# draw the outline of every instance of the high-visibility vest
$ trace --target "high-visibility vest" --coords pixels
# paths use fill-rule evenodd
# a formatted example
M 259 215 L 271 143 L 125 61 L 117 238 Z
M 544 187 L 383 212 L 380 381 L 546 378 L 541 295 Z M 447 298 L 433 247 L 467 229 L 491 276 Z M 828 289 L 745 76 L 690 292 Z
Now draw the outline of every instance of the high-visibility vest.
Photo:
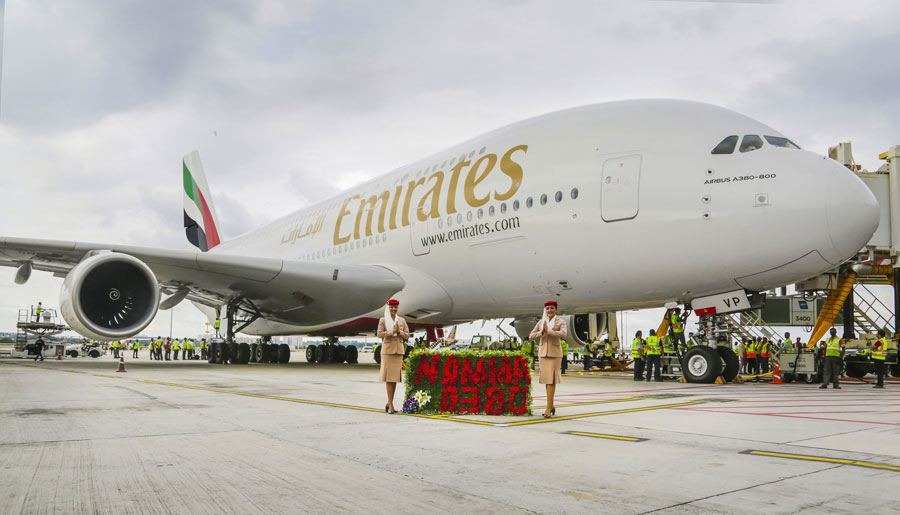
M 613 353 L 611 343 L 607 343 L 604 347 L 603 355 L 607 357 L 612 357 Z
M 747 357 L 750 358 L 756 358 L 757 352 L 757 344 L 755 341 L 751 341 L 748 345 L 747 350 Z
M 761 356 L 766 358 L 769 357 L 769 346 L 770 346 L 769 342 L 763 342 L 762 341 L 760 350 Z
M 642 340 L 636 337 L 633 341 L 632 348 L 632 357 L 635 359 L 639 359 L 642 357 L 641 350 Z
M 836 357 L 840 357 L 841 354 L 840 349 L 840 339 L 836 336 L 827 340 L 826 353 L 825 352 L 826 357 L 832 356 Z
M 156 348 L 162 348 L 163 344 L 163 340 L 160 338 L 161 339 L 157 339 L 155 343 Z
M 673 339 L 669 336 L 668 335 L 663 338 L 663 346 L 664 350 L 669 351 L 674 351 L 674 343 Z
M 658 336 L 648 336 L 646 340 L 647 348 L 646 355 L 660 355 L 661 353 L 659 338 Z
M 139 341 L 135 340 L 132 345 L 133 350 L 138 350 L 140 346 Z
M 181 346 L 180 345 L 180 341 L 176 339 L 175 341 L 174 339 L 173 348 L 175 350 L 180 350 Z
M 38 306 L 35 310 L 37 316 L 39 317 L 43 311 L 41 306 L 39 304 Z
M 207 344 L 205 340 L 201 340 L 200 346 L 201 350 L 206 350 L 207 348 Z
M 220 320 L 218 317 L 215 321 L 214 327 L 218 330 L 220 327 Z
M 877 350 L 872 350 L 872 355 L 873 359 L 882 361 L 886 360 L 887 354 L 887 341 L 883 338 L 879 338 L 875 344 L 879 346 Z
M 563 339 L 561 340 L 562 352 L 563 356 L 567 356 L 568 354 L 568 347 L 567 343 L 565 339 Z
M 680 320 L 679 316 L 673 312 L 670 316 L 670 325 L 674 333 L 683 333 L 684 329 Z

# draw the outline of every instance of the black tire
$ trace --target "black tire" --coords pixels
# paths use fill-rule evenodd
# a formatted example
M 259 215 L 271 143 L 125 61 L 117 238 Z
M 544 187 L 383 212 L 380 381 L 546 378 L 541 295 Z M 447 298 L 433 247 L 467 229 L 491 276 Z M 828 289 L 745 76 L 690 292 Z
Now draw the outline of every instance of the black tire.
M 89 352 L 89 356 L 92 358 L 98 358 L 100 357 L 100 353 L 98 350 L 94 349 Z
M 795 377 L 793 373 L 782 373 L 782 379 L 781 377 L 782 382 L 787 383 L 792 383 Z
M 260 363 L 268 363 L 272 362 L 272 351 L 271 344 L 263 343 L 259 345 L 259 354 L 258 358 Z
M 810 384 L 816 384 L 821 382 L 821 378 L 820 374 L 816 373 L 812 374 L 800 374 L 802 375 L 805 382 L 805 383 Z
M 73 350 L 67 352 L 68 355 L 73 358 L 77 358 L 78 356 L 78 352 Z
M 886 367 L 889 369 L 891 376 L 896 377 L 900 377 L 900 362 L 894 364 L 889 367 Z
M 864 362 L 860 361 L 848 361 L 845 363 L 846 371 L 846 375 L 852 378 L 861 379 L 869 372 L 869 363 Z
M 256 344 L 255 349 L 253 349 L 254 355 L 254 359 L 256 363 L 263 363 L 262 356 L 262 354 L 263 344 Z
M 239 343 L 237 346 L 236 358 L 235 362 L 239 364 L 246 364 L 250 362 L 251 351 L 250 344 L 244 343 Z
M 320 363 L 325 363 L 325 352 L 326 344 L 316 346 L 315 353 L 315 362 Z
M 341 363 L 345 362 L 347 355 L 347 351 L 345 346 L 341 345 L 334 345 L 334 357 L 336 363 Z
M 374 358 L 377 364 L 381 364 L 381 347 L 379 346 L 374 352 Z
M 725 381 L 730 382 L 739 374 L 740 368 L 740 360 L 733 350 L 727 347 L 721 346 L 717 346 L 716 348 L 718 355 L 724 360 L 724 366 L 721 374 Z
M 312 363 L 316 361 L 316 350 L 317 346 L 313 345 L 308 345 L 306 351 L 306 358 L 307 362 Z
M 278 344 L 277 349 L 278 363 L 289 363 L 291 356 L 291 350 L 289 344 Z
M 355 345 L 347 346 L 347 363 L 353 364 L 358 363 L 358 349 Z
M 335 358 L 334 345 L 324 345 L 322 363 L 333 363 Z
M 217 363 L 218 361 L 217 357 L 218 351 L 218 342 L 210 342 L 208 346 L 208 363 Z
M 254 344 L 250 344 L 250 349 L 249 362 L 255 363 L 258 362 L 258 350 L 259 344 L 255 343 Z
M 231 346 L 233 345 L 223 342 L 218 346 L 217 363 L 224 364 L 228 362 L 231 357 Z
M 723 364 L 718 352 L 713 348 L 706 346 L 697 346 L 691 348 L 686 352 L 682 362 L 683 375 L 688 383 L 712 384 L 721 373 Z

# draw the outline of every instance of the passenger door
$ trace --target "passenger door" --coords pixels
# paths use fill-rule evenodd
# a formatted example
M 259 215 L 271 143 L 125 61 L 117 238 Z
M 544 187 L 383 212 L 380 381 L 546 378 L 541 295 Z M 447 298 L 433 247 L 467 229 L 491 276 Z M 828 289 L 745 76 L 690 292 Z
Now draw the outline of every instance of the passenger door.
M 636 217 L 639 209 L 639 189 L 641 162 L 641 155 L 630 155 L 606 160 L 603 165 L 601 183 L 601 215 L 604 221 L 609 222 L 632 219 Z

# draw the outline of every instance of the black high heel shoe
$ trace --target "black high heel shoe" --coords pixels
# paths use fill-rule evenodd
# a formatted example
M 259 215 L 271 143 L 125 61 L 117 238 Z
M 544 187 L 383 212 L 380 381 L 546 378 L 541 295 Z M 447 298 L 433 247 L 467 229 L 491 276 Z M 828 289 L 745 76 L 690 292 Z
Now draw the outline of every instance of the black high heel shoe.
M 389 413 L 389 404 L 386 404 L 384 409 L 385 413 Z
M 551 409 L 550 417 L 555 416 L 555 407 Z

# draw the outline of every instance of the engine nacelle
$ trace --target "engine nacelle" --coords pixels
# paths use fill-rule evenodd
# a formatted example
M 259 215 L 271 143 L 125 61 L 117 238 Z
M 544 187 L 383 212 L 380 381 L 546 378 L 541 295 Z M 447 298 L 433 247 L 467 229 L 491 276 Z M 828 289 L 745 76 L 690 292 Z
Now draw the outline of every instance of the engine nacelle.
M 607 330 L 607 312 L 573 315 L 560 315 L 566 322 L 568 330 L 567 343 L 570 349 L 583 347 L 586 342 L 590 341 L 592 336 L 600 339 Z M 535 317 L 516 318 L 512 324 L 520 340 L 527 340 L 531 331 L 537 323 L 540 317 Z
M 160 293 L 156 277 L 147 265 L 138 259 L 129 255 L 112 252 L 103 252 L 83 260 L 68 273 L 63 283 L 60 294 L 60 310 L 63 317 L 72 329 L 83 336 L 98 340 L 116 340 L 128 338 L 141 331 L 154 319 L 159 305 Z

